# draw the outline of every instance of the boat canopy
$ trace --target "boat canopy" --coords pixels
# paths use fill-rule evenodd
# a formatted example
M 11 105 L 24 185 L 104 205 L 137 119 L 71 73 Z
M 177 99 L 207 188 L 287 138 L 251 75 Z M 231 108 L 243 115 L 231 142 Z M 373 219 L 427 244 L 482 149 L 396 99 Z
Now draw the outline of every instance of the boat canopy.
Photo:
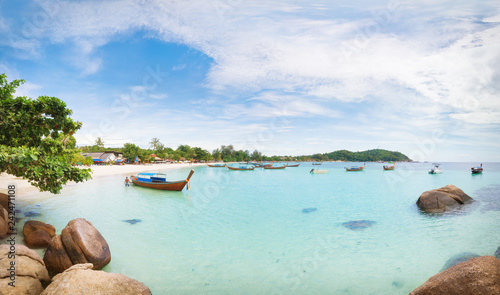
M 151 176 L 158 174 L 159 173 L 138 173 L 138 175 Z

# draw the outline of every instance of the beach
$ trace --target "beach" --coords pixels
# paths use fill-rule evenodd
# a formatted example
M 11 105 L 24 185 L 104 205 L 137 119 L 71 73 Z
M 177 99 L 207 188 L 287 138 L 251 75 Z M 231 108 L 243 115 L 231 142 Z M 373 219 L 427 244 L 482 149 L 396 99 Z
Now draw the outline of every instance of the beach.
M 206 164 L 196 163 L 177 163 L 175 164 L 151 164 L 129 165 L 94 165 L 87 167 L 82 166 L 81 168 L 92 168 L 92 179 L 90 180 L 105 176 L 122 174 L 125 176 L 129 176 L 133 174 L 142 172 L 175 169 L 187 167 L 194 167 Z M 14 184 L 17 189 L 17 197 L 21 197 L 39 192 L 38 188 L 30 184 L 28 180 L 5 173 L 0 173 L 0 193 L 6 193 L 8 185 Z M 68 182 L 67 185 L 74 184 L 74 182 Z

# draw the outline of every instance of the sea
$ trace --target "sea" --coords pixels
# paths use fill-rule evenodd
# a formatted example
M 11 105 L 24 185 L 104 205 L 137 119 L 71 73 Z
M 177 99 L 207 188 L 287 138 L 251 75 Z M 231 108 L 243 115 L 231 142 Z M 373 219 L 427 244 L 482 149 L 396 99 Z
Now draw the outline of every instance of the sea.
M 109 244 L 112 260 L 103 270 L 123 274 L 146 284 L 155 294 L 407 294 L 440 271 L 450 258 L 465 252 L 492 256 L 500 245 L 500 163 L 483 163 L 484 173 L 472 176 L 470 168 L 480 163 L 441 163 L 443 174 L 429 175 L 430 163 L 397 163 L 394 171 L 384 171 L 381 163 L 367 163 L 363 172 L 346 172 L 344 167 L 363 163 L 326 162 L 319 166 L 306 163 L 280 170 L 231 171 L 225 168 L 195 167 L 189 190 L 171 192 L 124 185 L 125 175 L 112 175 L 65 187 L 60 194 L 41 193 L 17 200 L 20 233 L 25 220 L 38 220 L 54 225 L 58 234 L 73 218 L 84 218 L 93 223 Z M 444 214 L 424 214 L 414 204 L 424 191 L 440 188 L 449 184 L 456 185 L 476 201 L 456 211 Z M 168 180 L 185 179 L 191 168 L 166 171 Z M 328 170 L 328 174 L 310 174 L 312 168 Z

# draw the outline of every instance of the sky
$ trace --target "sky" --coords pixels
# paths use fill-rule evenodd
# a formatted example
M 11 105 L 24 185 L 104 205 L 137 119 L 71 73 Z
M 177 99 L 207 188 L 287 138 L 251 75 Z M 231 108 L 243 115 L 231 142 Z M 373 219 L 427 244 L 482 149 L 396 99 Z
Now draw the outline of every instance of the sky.
M 258 150 L 267 155 L 299 155 L 329 152 L 342 149 L 357 151 L 378 148 L 401 152 L 418 161 L 500 161 L 500 1 L 367 1 L 270 1 L 226 0 L 160 1 L 135 0 L 83 1 L 14 1 L 0 0 L 0 73 L 6 73 L 9 81 L 23 78 L 26 82 L 15 95 L 35 98 L 41 95 L 55 96 L 63 100 L 73 112 L 72 117 L 84 125 L 75 135 L 78 145 L 91 145 L 100 136 L 108 147 L 120 147 L 129 141 L 147 149 L 152 138 L 159 138 L 164 145 L 175 148 L 182 143 L 211 150 L 230 143 L 237 149 Z

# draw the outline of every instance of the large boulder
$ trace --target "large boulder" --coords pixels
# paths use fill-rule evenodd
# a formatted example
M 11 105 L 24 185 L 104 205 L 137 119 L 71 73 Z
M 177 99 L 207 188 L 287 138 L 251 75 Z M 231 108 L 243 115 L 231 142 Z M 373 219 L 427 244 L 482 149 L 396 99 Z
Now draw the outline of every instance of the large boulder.
M 51 240 L 51 238 L 55 236 L 55 229 L 52 225 L 48 224 L 38 221 L 32 220 L 28 220 L 25 224 L 23 228 L 23 233 L 26 246 L 33 248 L 44 248 L 48 246 Z
M 116 274 L 93 270 L 93 265 L 89 263 L 85 264 L 76 264 L 53 278 L 52 283 L 41 293 L 44 295 L 57 295 L 61 294 L 70 295 L 89 295 L 93 294 L 126 295 L 141 295 L 152 294 L 148 287 L 142 283 L 138 281 L 121 274 Z
M 0 206 L 0 239 L 4 238 L 8 235 L 9 231 L 9 226 L 8 211 L 2 206 Z
M 419 198 L 416 203 L 419 208 L 424 211 L 430 213 L 440 213 L 453 210 L 465 204 L 471 203 L 474 200 L 460 189 L 453 185 L 448 185 L 441 188 L 428 191 L 424 192 Z
M 13 260 L 8 254 L 13 252 L 10 244 L 0 245 L 0 294 L 16 294 L 39 295 L 43 290 L 42 285 L 48 283 L 50 280 L 47 270 L 43 261 L 37 253 L 23 245 L 15 245 L 15 260 Z M 15 288 L 8 284 L 11 283 L 11 261 L 15 261 L 14 269 L 16 270 L 12 270 L 15 274 Z
M 423 295 L 446 294 L 450 295 L 477 294 L 500 294 L 500 260 L 492 256 L 481 256 L 458 264 L 429 278 L 424 284 L 418 287 L 409 294 L 412 295 Z
M 0 207 L 3 207 L 8 210 L 8 205 L 9 199 L 8 195 L 4 193 L 0 193 Z
M 48 246 L 44 259 L 48 269 L 53 272 L 58 273 L 70 267 L 71 265 L 85 263 L 92 263 L 95 269 L 101 269 L 111 261 L 111 255 L 108 244 L 96 228 L 87 220 L 79 218 L 70 221 L 66 227 L 62 230 L 61 235 L 53 238 Z M 72 263 L 69 266 L 69 260 Z

